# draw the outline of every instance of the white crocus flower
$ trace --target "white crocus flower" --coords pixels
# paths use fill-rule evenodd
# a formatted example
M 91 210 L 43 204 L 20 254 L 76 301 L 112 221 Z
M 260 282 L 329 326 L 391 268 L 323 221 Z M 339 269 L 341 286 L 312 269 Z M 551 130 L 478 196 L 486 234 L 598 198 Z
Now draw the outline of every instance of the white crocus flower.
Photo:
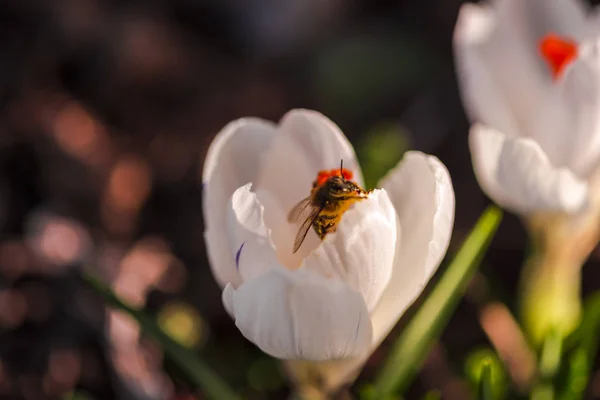
M 518 214 L 529 216 L 536 213 L 562 213 L 573 214 L 584 209 L 590 199 L 590 184 L 600 160 L 600 44 L 594 34 L 600 32 L 597 18 L 586 17 L 581 4 L 573 0 L 496 0 L 483 5 L 465 4 L 461 7 L 454 35 L 455 55 L 462 97 L 468 115 L 473 122 L 469 140 L 476 176 L 483 190 L 500 205 Z
M 309 193 L 319 170 L 336 168 L 342 159 L 344 167 L 353 172 L 355 181 L 362 186 L 361 172 L 352 147 L 336 125 L 320 113 L 306 110 L 293 110 L 286 114 L 278 125 L 256 118 L 244 118 L 231 122 L 216 136 L 209 149 L 203 171 L 203 208 L 206 227 L 205 237 L 210 264 L 217 282 L 223 287 L 223 303 L 243 335 L 266 353 L 281 359 L 318 361 L 353 360 L 344 367 L 365 360 L 420 293 L 438 266 L 448 247 L 454 216 L 454 194 L 448 171 L 437 158 L 418 152 L 409 152 L 370 195 L 368 199 L 358 202 L 345 213 L 335 233 L 331 233 L 321 242 L 312 229 L 297 253 L 292 255 L 292 248 L 299 225 L 287 222 L 288 211 Z
M 462 98 L 467 113 L 473 124 L 468 135 L 475 174 L 482 189 L 499 205 L 523 217 L 529 231 L 534 250 L 527 260 L 522 273 L 520 312 L 526 330 L 534 342 L 541 343 L 549 332 L 557 331 L 566 336 L 577 326 L 580 314 L 580 269 L 600 238 L 600 28 L 597 15 L 587 15 L 582 5 L 577 0 L 494 0 L 481 5 L 465 4 L 461 7 L 454 34 L 455 57 Z

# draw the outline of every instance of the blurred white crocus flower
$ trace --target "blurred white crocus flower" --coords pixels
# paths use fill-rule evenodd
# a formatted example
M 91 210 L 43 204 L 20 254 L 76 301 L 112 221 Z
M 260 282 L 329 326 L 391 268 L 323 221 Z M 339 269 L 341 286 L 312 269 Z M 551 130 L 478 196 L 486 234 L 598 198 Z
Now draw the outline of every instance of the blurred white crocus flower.
M 521 314 L 526 329 L 534 342 L 540 343 L 550 331 L 555 330 L 566 336 L 577 325 L 580 313 L 580 269 L 600 238 L 600 28 L 596 14 L 587 16 L 582 4 L 575 0 L 495 0 L 480 4 L 465 4 L 461 7 L 453 38 L 457 71 L 461 95 L 468 116 L 473 123 L 469 133 L 469 142 L 475 174 L 481 187 L 496 203 L 524 218 L 533 242 L 534 250 L 523 271 L 521 286 Z
M 281 359 L 326 362 L 327 377 L 321 377 L 329 387 L 338 385 L 363 363 L 420 293 L 437 268 L 448 247 L 454 216 L 454 194 L 448 171 L 437 158 L 412 151 L 382 180 L 378 189 L 344 213 L 337 230 L 320 241 L 312 229 L 297 253 L 291 251 L 299 225 L 287 222 L 287 213 L 309 193 L 319 170 L 336 168 L 342 159 L 345 168 L 353 172 L 355 181 L 362 186 L 362 176 L 353 148 L 338 127 L 320 113 L 306 110 L 292 110 L 284 116 L 278 125 L 258 118 L 244 118 L 231 122 L 215 137 L 206 156 L 203 173 L 203 209 L 206 228 L 205 237 L 209 259 L 215 279 L 223 288 L 223 304 L 243 335 L 266 353 Z
M 464 4 L 460 10 L 454 37 L 455 56 L 462 98 L 468 115 L 474 124 L 470 131 L 469 140 L 476 176 L 483 190 L 498 204 L 518 214 L 527 216 L 540 212 L 573 214 L 586 208 L 590 194 L 590 184 L 600 160 L 600 42 L 592 34 L 600 31 L 596 19 L 586 19 L 582 6 L 575 0 L 498 0 L 485 4 Z

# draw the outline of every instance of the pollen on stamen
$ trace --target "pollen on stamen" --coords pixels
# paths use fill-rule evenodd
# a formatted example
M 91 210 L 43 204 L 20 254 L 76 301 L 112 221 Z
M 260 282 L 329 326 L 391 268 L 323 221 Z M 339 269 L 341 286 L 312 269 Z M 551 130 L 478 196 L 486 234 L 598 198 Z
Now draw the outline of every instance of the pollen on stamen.
M 321 170 L 318 174 L 315 182 L 317 187 L 323 184 L 332 176 L 340 175 L 340 168 L 328 170 Z M 341 176 L 350 181 L 353 177 L 353 172 L 345 168 L 344 167 L 341 171 Z
M 555 34 L 548 34 L 541 39 L 539 43 L 539 50 L 542 56 L 549 66 L 554 80 L 558 80 L 566 67 L 568 65 L 576 59 L 578 51 L 577 43 L 567 38 L 561 37 Z

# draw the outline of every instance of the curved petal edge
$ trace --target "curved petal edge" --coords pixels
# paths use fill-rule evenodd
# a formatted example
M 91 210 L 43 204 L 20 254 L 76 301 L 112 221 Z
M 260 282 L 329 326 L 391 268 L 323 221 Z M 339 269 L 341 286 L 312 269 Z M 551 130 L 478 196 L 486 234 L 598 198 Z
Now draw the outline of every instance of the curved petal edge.
M 329 362 L 314 367 L 321 375 L 327 386 L 336 387 L 352 379 L 374 350 L 387 335 L 407 309 L 419 295 L 439 265 L 447 250 L 451 235 L 454 218 L 454 193 L 449 173 L 443 164 L 435 157 L 416 151 L 409 151 L 400 162 L 378 185 L 386 190 L 395 208 L 398 227 L 402 229 L 402 239 L 397 241 L 392 276 L 377 306 L 371 316 L 373 327 L 372 343 L 369 349 L 359 356 L 342 362 Z
M 402 240 L 397 245 L 392 277 L 378 307 L 372 316 L 374 328 L 374 341 L 377 346 L 389 332 L 401 316 L 416 299 L 437 269 L 448 248 L 454 223 L 455 201 L 453 186 L 448 170 L 438 158 L 416 151 L 409 151 L 397 166 L 384 177 L 380 184 L 388 193 L 394 205 L 403 233 Z
M 244 281 L 251 279 L 273 268 L 285 268 L 278 263 L 276 251 L 271 240 L 271 231 L 264 222 L 264 207 L 259 201 L 255 192 L 251 192 L 252 184 L 248 183 L 236 190 L 230 199 L 228 213 L 228 226 L 230 245 L 237 270 Z
M 473 124 L 469 134 L 469 141 L 475 173 L 479 184 L 489 197 L 501 206 L 517 214 L 528 215 L 537 212 L 558 212 L 575 213 L 587 206 L 588 192 L 588 185 L 566 168 L 557 168 L 551 165 L 550 161 L 537 142 L 529 138 L 513 138 L 480 124 Z
M 325 277 L 334 277 L 343 281 L 362 294 L 367 305 L 367 309 L 371 311 L 375 308 L 389 282 L 392 272 L 396 243 L 400 238 L 394 208 L 385 190 L 378 189 L 370 193 L 368 198 L 357 203 L 343 215 L 336 232 L 328 234 L 322 243 L 304 261 L 301 267 L 318 273 Z
M 209 148 L 205 160 L 202 173 L 203 197 L 202 204 L 205 229 L 204 235 L 207 254 L 213 274 L 218 284 L 223 287 L 230 282 L 236 285 L 241 284 L 241 278 L 235 267 L 235 262 L 229 244 L 227 232 L 227 208 L 230 197 L 238 187 L 256 179 L 261 163 L 259 155 L 266 151 L 275 136 L 275 124 L 256 118 L 243 118 L 229 123 L 216 135 Z
M 274 357 L 284 359 L 300 359 L 314 361 L 342 359 L 362 354 L 370 346 L 372 333 L 371 321 L 362 296 L 339 280 L 329 280 L 308 271 L 293 271 L 276 269 L 264 274 L 243 284 L 236 290 L 230 284 L 223 293 L 223 303 L 230 314 L 234 316 L 236 325 L 245 337 L 266 353 Z

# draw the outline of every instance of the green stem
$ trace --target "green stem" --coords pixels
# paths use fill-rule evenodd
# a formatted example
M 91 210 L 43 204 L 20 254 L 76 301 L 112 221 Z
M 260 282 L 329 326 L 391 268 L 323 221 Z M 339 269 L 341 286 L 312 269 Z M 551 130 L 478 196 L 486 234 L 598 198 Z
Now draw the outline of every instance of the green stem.
M 408 386 L 424 360 L 430 349 L 441 333 L 458 303 L 475 272 L 502 218 L 502 211 L 494 206 L 490 206 L 482 215 L 457 254 L 443 275 L 396 342 L 387 361 L 375 382 L 376 399 L 385 399 L 396 391 L 402 393 Z
M 554 380 L 560 369 L 563 346 L 563 337 L 557 331 L 553 330 L 545 337 L 541 351 L 538 369 L 539 373 L 539 377 L 532 390 L 531 395 L 531 400 L 554 400 L 556 397 L 556 392 Z
M 580 270 L 584 261 L 568 249 L 569 244 L 540 243 L 536 245 L 524 266 L 522 273 L 520 287 L 520 311 L 525 331 L 534 345 L 539 347 L 548 335 L 554 331 L 560 336 L 564 338 L 576 328 L 581 317 Z
M 584 213 L 575 215 L 539 213 L 528 218 L 526 222 L 532 242 L 532 251 L 522 271 L 520 286 L 520 312 L 525 330 L 534 344 L 539 347 L 550 332 L 554 331 L 563 338 L 572 333 L 579 323 L 581 315 L 581 296 L 580 292 L 581 268 L 600 239 L 600 205 L 597 198 Z
M 600 292 L 596 292 L 587 299 L 584 306 L 584 316 L 578 330 L 574 336 L 577 343 L 569 356 L 567 374 L 567 382 L 559 397 L 562 400 L 580 400 L 584 398 L 588 383 L 593 370 L 594 362 L 598 349 L 600 334 Z
M 539 366 L 539 372 L 541 377 L 545 379 L 553 379 L 558 372 L 560 367 L 563 347 L 563 338 L 556 331 L 552 331 L 545 339 L 540 357 Z
M 533 389 L 531 393 L 530 400 L 555 400 L 554 391 L 553 387 L 551 383 L 541 383 L 543 384 L 536 385 Z

